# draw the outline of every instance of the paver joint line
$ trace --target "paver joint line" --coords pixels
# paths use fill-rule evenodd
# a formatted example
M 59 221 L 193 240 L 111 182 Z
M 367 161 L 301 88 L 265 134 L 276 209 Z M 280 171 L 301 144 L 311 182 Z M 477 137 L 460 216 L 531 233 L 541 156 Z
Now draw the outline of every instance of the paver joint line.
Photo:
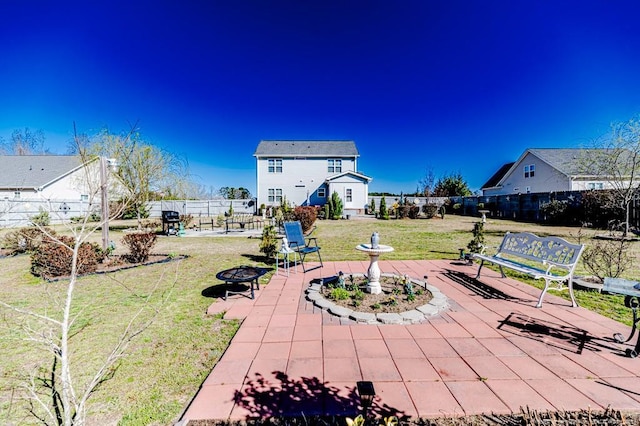
M 335 317 L 308 301 L 308 280 L 319 275 L 292 273 L 273 282 L 282 288 L 278 301 L 270 302 L 274 291 L 265 292 L 265 300 L 260 304 L 261 290 L 256 292 L 256 304 L 237 299 L 232 306 L 238 314 L 247 314 L 240 330 L 186 410 L 181 420 L 185 425 L 191 419 L 244 420 L 251 414 L 238 400 L 249 404 L 267 396 L 266 392 L 282 392 L 289 386 L 298 392 L 291 400 L 312 400 L 318 414 L 354 414 L 331 398 L 337 389 L 343 399 L 351 404 L 356 381 L 372 379 L 377 392 L 376 403 L 412 416 L 439 417 L 444 413 L 461 414 L 505 413 L 524 403 L 533 410 L 595 407 L 608 402 L 612 407 L 640 413 L 640 402 L 639 361 L 622 356 L 627 345 L 610 342 L 611 328 L 625 329 L 620 325 L 591 312 L 570 308 L 554 295 L 549 295 L 543 311 L 537 310 L 531 297 L 537 290 L 518 281 L 493 274 L 484 277 L 482 282 L 511 297 L 503 300 L 481 298 L 445 274 L 450 271 L 471 276 L 476 272 L 450 261 L 385 261 L 380 267 L 415 276 L 423 276 L 425 270 L 438 287 L 433 287 L 436 303 L 446 301 L 451 310 L 431 316 L 432 308 L 415 310 L 426 317 L 420 324 L 381 324 L 376 317 L 376 325 L 357 323 L 352 319 Z M 591 344 L 577 350 L 578 341 L 567 338 L 553 342 L 542 326 L 535 329 L 498 327 L 514 315 L 530 324 L 547 325 L 549 333 L 565 324 L 576 324 Z M 355 271 L 363 267 L 361 262 L 339 262 L 340 270 Z M 244 384 L 231 384 L 229 380 L 237 382 L 246 369 Z M 325 261 L 325 272 L 339 267 Z M 214 303 L 208 310 L 213 314 L 221 308 Z M 592 344 L 601 340 L 608 344 L 599 346 Z M 609 383 L 604 388 L 593 383 Z M 274 317 L 274 328 L 267 327 Z M 242 371 L 224 371 L 234 367 Z M 564 328 L 566 338 L 571 330 Z

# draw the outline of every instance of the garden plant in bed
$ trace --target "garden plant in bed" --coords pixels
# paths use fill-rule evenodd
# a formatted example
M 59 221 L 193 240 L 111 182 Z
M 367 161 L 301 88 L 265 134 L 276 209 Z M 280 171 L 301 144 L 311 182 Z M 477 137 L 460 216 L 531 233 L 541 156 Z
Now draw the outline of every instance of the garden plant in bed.
M 379 280 L 383 291 L 378 294 L 371 294 L 366 291 L 368 280 L 364 274 L 355 274 L 345 275 L 341 272 L 335 279 L 322 286 L 321 294 L 327 299 L 331 300 L 337 305 L 360 312 L 369 313 L 399 313 L 411 310 L 418 306 L 427 304 L 433 297 L 430 291 L 426 289 L 426 283 L 412 279 L 406 275 L 382 274 Z

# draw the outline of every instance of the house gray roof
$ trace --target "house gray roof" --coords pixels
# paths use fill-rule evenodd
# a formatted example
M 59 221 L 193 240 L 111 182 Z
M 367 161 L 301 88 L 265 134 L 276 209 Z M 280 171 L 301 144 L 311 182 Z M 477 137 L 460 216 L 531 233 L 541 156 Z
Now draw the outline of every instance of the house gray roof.
M 0 155 L 0 189 L 34 189 L 43 187 L 52 182 L 66 175 L 82 165 L 80 157 L 76 156 L 34 155 L 23 156 L 5 155 Z
M 604 149 L 587 149 L 583 148 L 579 149 L 561 148 L 547 148 L 543 149 L 528 149 L 527 151 L 531 153 L 550 165 L 562 173 L 568 176 L 584 176 L 589 174 L 586 171 L 589 161 L 599 157 L 593 153 L 598 152 L 607 151 Z
M 358 157 L 359 154 L 354 141 L 297 141 L 275 140 L 262 140 L 259 144 L 254 154 L 255 157 L 275 156 L 284 157 Z

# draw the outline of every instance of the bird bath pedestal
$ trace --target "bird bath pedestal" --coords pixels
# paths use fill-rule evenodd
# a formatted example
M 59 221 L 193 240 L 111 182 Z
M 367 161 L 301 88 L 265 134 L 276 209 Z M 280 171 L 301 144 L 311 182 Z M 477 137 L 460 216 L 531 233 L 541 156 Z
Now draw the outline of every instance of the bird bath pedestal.
M 379 254 L 391 252 L 395 249 L 392 246 L 380 245 L 373 249 L 371 244 L 361 244 L 356 247 L 357 250 L 367 253 L 370 258 L 370 265 L 368 269 L 368 282 L 366 290 L 372 294 L 378 294 L 382 292 L 381 286 L 379 281 L 381 273 L 378 264 Z

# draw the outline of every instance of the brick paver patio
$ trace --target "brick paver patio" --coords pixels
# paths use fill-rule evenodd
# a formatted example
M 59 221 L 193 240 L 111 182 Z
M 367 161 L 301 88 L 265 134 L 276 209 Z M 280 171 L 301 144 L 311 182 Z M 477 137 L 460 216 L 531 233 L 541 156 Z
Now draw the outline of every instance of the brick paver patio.
M 239 331 L 183 415 L 182 423 L 197 419 L 241 420 L 282 415 L 318 414 L 357 415 L 361 409 L 355 382 L 365 380 L 374 382 L 376 395 L 372 410 L 377 415 L 395 415 L 399 417 L 430 417 L 519 412 L 521 407 L 539 410 L 615 409 L 640 412 L 640 359 L 627 358 L 623 352 L 630 345 L 617 343 L 611 338 L 614 332 L 629 334 L 630 328 L 582 308 L 571 308 L 569 302 L 548 293 L 542 309 L 535 308 L 539 290 L 518 281 L 488 272 L 478 281 L 473 280 L 477 268 L 450 261 L 381 261 L 379 266 L 383 272 L 405 273 L 420 279 L 426 275 L 429 282 L 448 297 L 449 308 L 417 325 L 361 325 L 332 316 L 305 300 L 304 290 L 312 279 L 334 275 L 338 272 L 366 272 L 368 262 L 325 262 L 325 267 L 303 274 L 301 270 L 288 276 L 276 275 L 256 293 L 256 300 L 240 296 L 212 303 L 209 313 L 226 312 L 224 317 L 244 319 Z

